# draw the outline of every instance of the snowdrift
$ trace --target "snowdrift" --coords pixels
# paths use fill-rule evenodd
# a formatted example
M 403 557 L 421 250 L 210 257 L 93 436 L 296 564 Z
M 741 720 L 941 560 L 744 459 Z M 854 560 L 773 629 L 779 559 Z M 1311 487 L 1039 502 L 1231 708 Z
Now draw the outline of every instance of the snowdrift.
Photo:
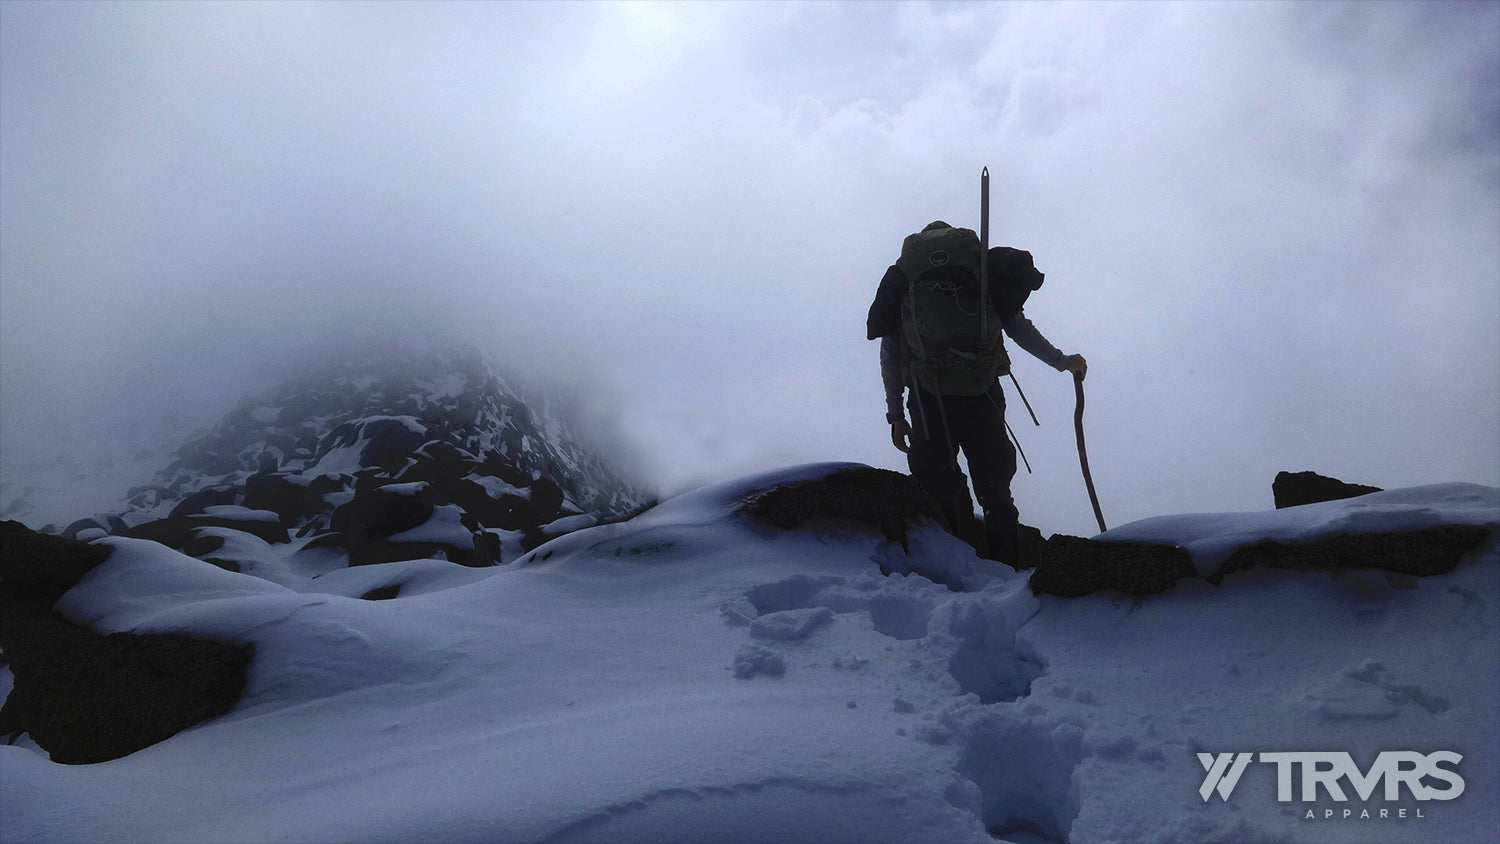
M 1145 601 L 1104 593 L 1072 599 L 1033 595 L 1026 575 L 976 559 L 968 547 L 930 525 L 913 525 L 905 545 L 837 521 L 778 531 L 736 513 L 751 493 L 842 468 L 832 464 L 787 469 L 685 494 L 625 522 L 575 530 L 495 569 L 420 559 L 355 567 L 309 564 L 281 546 L 243 547 L 275 580 L 225 570 L 143 539 L 103 537 L 114 552 L 55 605 L 62 617 L 100 632 L 184 633 L 254 645 L 245 696 L 233 712 L 118 760 L 84 766 L 57 765 L 27 737 L 0 749 L 0 839 L 7 841 L 652 841 L 888 842 L 1492 840 L 1500 813 L 1500 489 L 1462 484 L 1429 486 L 1265 513 L 1173 516 L 1122 526 L 1101 537 L 1184 546 L 1201 569 L 1254 542 L 1457 523 L 1493 529 L 1453 572 L 1423 579 L 1354 570 L 1332 574 L 1265 569 L 1237 572 L 1216 586 L 1196 577 Z M 1199 754 L 1344 751 L 1364 773 L 1383 751 L 1454 752 L 1464 789 L 1455 799 L 1420 800 L 1412 788 L 1364 799 L 1315 787 L 1312 800 L 1278 800 L 1278 765 L 1253 760 L 1227 788 Z M 962 577 L 966 592 L 936 581 Z

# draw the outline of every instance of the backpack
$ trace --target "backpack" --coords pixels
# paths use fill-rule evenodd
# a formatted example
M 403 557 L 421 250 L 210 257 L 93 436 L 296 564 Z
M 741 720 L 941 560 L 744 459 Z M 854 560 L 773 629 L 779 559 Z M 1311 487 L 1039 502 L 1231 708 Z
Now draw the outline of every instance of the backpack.
M 901 323 L 909 383 L 936 395 L 982 395 L 1009 369 L 1009 360 L 1003 344 L 1003 327 L 995 296 L 990 297 L 991 312 L 987 320 L 981 320 L 983 294 L 979 280 L 981 243 L 973 229 L 934 225 L 905 238 L 897 266 L 910 283 L 902 304 Z

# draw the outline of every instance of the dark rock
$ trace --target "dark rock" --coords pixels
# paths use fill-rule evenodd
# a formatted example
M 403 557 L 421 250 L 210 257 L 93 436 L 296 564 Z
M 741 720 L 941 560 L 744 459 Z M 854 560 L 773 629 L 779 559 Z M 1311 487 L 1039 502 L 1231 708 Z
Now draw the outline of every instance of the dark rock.
M 361 487 L 352 501 L 335 511 L 329 525 L 344 536 L 351 566 L 435 557 L 439 552 L 448 559 L 465 565 L 488 566 L 494 562 L 486 548 L 461 548 L 441 543 L 392 542 L 391 536 L 422 525 L 432 516 L 441 497 L 431 484 L 408 494 L 394 491 L 388 486 L 369 486 L 372 480 Z
M 472 522 L 471 527 L 476 529 L 487 528 L 495 528 L 502 529 L 507 519 L 507 509 L 498 501 L 490 497 L 484 488 L 470 482 L 462 482 L 449 490 L 449 499 L 464 509 L 466 515 Z
M 413 453 L 415 457 L 431 461 L 441 466 L 451 475 L 459 477 L 468 474 L 471 468 L 472 461 L 453 446 L 440 440 L 429 440 Z
M 1209 579 L 1216 584 L 1229 573 L 1262 566 L 1279 569 L 1337 572 L 1350 569 L 1373 569 L 1400 575 L 1418 577 L 1444 574 L 1456 569 L 1465 554 L 1488 538 L 1490 529 L 1469 525 L 1446 525 L 1435 527 L 1394 532 L 1341 534 L 1303 541 L 1280 542 L 1268 540 L 1237 549 Z
M 1036 527 L 1020 524 L 1018 532 L 1018 558 L 1014 567 L 1018 571 L 1028 570 L 1036 567 L 1045 554 L 1047 541 Z
M 418 482 L 424 482 L 434 486 L 442 485 L 458 477 L 458 473 L 438 462 L 420 455 L 414 455 L 389 482 L 402 484 Z
M 179 550 L 195 538 L 196 525 L 183 518 L 166 518 L 140 524 L 129 529 L 126 533 L 127 537 L 149 540 Z M 211 550 L 216 550 L 217 546 Z
M 238 491 L 232 484 L 207 488 L 185 496 L 169 513 L 168 518 L 177 518 L 204 513 L 209 506 L 235 505 Z
M 308 484 L 308 491 L 313 494 L 322 496 L 348 490 L 350 482 L 347 476 L 339 475 L 319 475 L 311 478 Z
M 38 533 L 15 521 L 0 522 L 0 578 L 5 584 L 27 588 L 52 597 L 53 601 L 75 585 L 91 570 L 105 560 L 113 550 L 108 546 L 91 544 L 71 539 Z
M 188 539 L 178 546 L 172 546 L 187 556 L 200 557 L 214 553 L 222 549 L 226 541 L 224 537 L 205 533 L 199 533 L 194 529 Z
M 108 534 L 109 530 L 106 523 L 95 517 L 84 517 L 70 523 L 61 531 L 61 536 L 71 539 L 78 539 L 79 534 L 88 530 L 101 530 Z
M 473 529 L 484 527 L 502 528 L 506 523 L 509 508 L 492 497 L 483 485 L 467 479 L 468 467 L 466 463 L 456 463 L 420 457 L 409 462 L 396 479 L 400 483 L 422 481 L 429 485 L 428 495 L 435 504 L 456 504 L 465 512 L 465 522 Z
M 276 472 L 280 465 L 280 461 L 275 454 L 269 451 L 263 451 L 258 455 L 257 462 L 257 475 L 263 475 Z
M 500 537 L 488 531 L 479 531 L 474 534 L 476 552 L 482 554 L 488 565 L 498 565 L 502 563 L 502 543 Z
M 120 758 L 169 737 L 186 728 L 231 711 L 245 693 L 247 668 L 254 654 L 252 645 L 216 642 L 183 635 L 114 633 L 106 636 L 68 623 L 49 610 L 48 604 L 8 583 L 0 584 L 0 641 L 15 679 L 1 719 L 12 736 L 24 731 L 59 764 L 90 764 Z
M 851 521 L 877 528 L 884 537 L 907 548 L 909 527 L 926 521 L 941 524 L 943 520 L 938 506 L 914 478 L 893 471 L 866 467 L 839 469 L 822 478 L 783 484 L 753 494 L 738 511 L 758 522 L 784 530 L 798 529 L 816 516 Z
M 199 556 L 218 550 L 224 543 L 224 538 L 198 532 L 200 528 L 226 528 L 250 534 L 272 544 L 289 542 L 290 537 L 286 528 L 278 522 L 245 519 L 241 520 L 222 516 L 193 515 L 179 518 L 170 517 L 140 524 L 125 530 L 125 536 L 155 541 L 191 556 Z
M 374 565 L 409 560 L 434 558 L 441 550 L 446 557 L 447 547 L 436 543 L 395 543 L 382 535 L 372 534 L 356 534 L 349 543 L 349 566 Z
M 60 535 L 70 539 L 79 539 L 79 534 L 87 530 L 98 529 L 109 535 L 123 535 L 127 529 L 127 524 L 116 514 L 97 514 L 96 515 L 76 520 L 61 531 Z M 44 533 L 49 532 L 44 529 Z
M 335 548 L 347 551 L 347 538 L 344 533 L 335 531 L 319 534 L 304 544 L 302 550 L 312 550 L 322 548 Z
M 1309 471 L 1293 473 L 1283 471 L 1277 474 L 1272 485 L 1275 508 L 1279 509 L 1313 503 L 1344 499 L 1381 491 L 1378 487 L 1347 483 Z
M 499 524 L 494 526 L 504 530 L 517 530 L 529 532 L 537 532 L 541 524 L 539 516 L 534 506 L 528 499 L 508 492 L 500 498 L 498 503 L 502 510 Z
M 437 491 L 445 502 L 458 505 L 473 523 L 470 527 L 504 528 L 511 510 L 499 501 L 491 497 L 486 489 L 478 483 L 456 477 L 440 484 Z
M 530 483 L 530 478 L 514 466 L 497 458 L 491 457 L 476 464 L 472 471 L 476 474 L 497 478 L 514 487 L 523 488 Z
M 529 552 L 551 540 L 541 529 L 540 526 L 526 526 L 521 528 L 522 536 L 520 546 L 523 553 Z
M 1077 598 L 1107 588 L 1134 597 L 1141 597 L 1168 591 L 1180 578 L 1195 576 L 1196 570 L 1187 551 L 1178 547 L 1150 543 L 1101 541 L 1058 534 L 1049 538 L 1030 580 L 1033 593 Z
M 354 444 L 363 439 L 367 441 L 360 455 L 360 466 L 381 468 L 390 471 L 399 468 L 408 456 L 428 439 L 425 432 L 412 430 L 404 419 L 389 417 L 374 417 L 344 423 L 333 430 L 318 447 L 318 458 L 322 457 L 335 448 Z M 370 397 L 376 406 L 383 404 L 384 400 L 377 394 Z
M 263 474 L 250 477 L 246 482 L 243 505 L 249 509 L 274 511 L 284 524 L 294 524 L 301 519 L 317 514 L 325 507 L 319 497 L 310 495 L 308 482 L 299 476 L 280 474 Z
M 334 511 L 330 524 L 334 530 L 352 533 L 357 530 L 371 530 L 387 535 L 411 529 L 425 523 L 433 514 L 434 504 L 429 486 L 409 493 L 395 490 L 383 485 L 366 484 L 356 491 L 355 498 Z
M 557 483 L 547 477 L 543 476 L 538 478 L 532 483 L 530 499 L 531 503 L 536 510 L 538 523 L 544 524 L 558 517 L 565 498 L 564 492 Z

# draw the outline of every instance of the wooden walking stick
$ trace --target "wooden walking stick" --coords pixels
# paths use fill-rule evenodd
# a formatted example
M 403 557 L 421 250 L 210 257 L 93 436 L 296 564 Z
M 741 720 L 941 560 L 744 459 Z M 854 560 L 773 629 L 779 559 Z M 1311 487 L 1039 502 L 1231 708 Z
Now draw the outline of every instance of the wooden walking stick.
M 1083 375 L 1074 371 L 1076 403 L 1074 418 L 1078 450 L 1083 475 L 1096 519 L 1101 533 L 1107 530 L 1093 483 L 1086 454 L 1084 434 L 1082 422 L 1084 409 Z

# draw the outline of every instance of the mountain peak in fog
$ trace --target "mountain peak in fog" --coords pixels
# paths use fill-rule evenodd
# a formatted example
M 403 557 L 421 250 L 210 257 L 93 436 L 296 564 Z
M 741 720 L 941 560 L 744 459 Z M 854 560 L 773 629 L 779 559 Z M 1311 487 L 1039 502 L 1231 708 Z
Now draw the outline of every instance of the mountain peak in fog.
M 88 538 L 104 533 L 148 537 L 234 569 L 242 560 L 212 529 L 253 525 L 257 537 L 272 542 L 311 537 L 305 548 L 345 550 L 350 564 L 435 557 L 486 566 L 510 559 L 556 533 L 627 514 L 645 504 L 649 495 L 607 457 L 585 444 L 553 400 L 528 396 L 478 347 L 399 343 L 384 347 L 355 348 L 243 401 L 217 423 L 189 437 L 151 483 L 130 488 L 121 512 L 77 519 L 62 529 L 63 535 Z

